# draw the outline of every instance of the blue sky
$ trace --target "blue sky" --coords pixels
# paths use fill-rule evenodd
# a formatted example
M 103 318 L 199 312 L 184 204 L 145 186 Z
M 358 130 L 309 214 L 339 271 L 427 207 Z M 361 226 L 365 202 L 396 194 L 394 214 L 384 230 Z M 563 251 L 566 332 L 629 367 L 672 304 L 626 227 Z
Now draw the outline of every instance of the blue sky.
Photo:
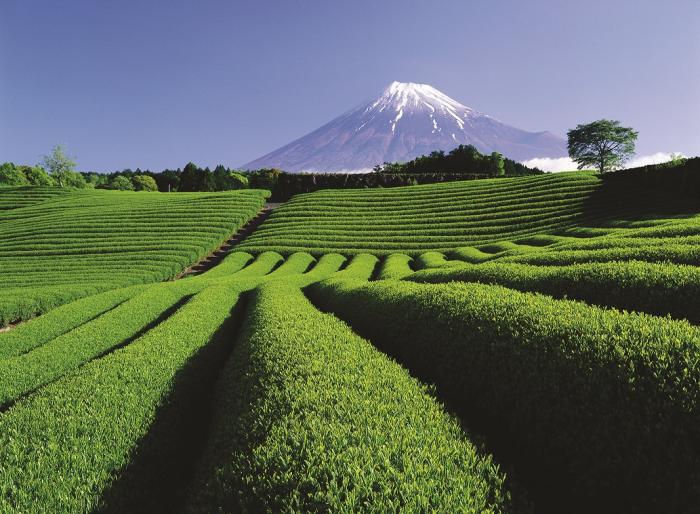
M 380 91 L 393 80 L 428 83 L 465 104 L 526 130 L 549 130 L 563 136 L 569 127 L 603 117 L 618 119 L 640 131 L 638 155 L 677 151 L 700 156 L 700 4 L 697 0 L 517 1 L 410 1 L 327 1 L 119 0 L 0 0 L 0 159 L 33 164 L 57 142 L 65 145 L 83 170 L 111 171 L 128 167 L 157 170 L 182 166 L 190 160 L 203 165 L 240 165 L 297 138 Z

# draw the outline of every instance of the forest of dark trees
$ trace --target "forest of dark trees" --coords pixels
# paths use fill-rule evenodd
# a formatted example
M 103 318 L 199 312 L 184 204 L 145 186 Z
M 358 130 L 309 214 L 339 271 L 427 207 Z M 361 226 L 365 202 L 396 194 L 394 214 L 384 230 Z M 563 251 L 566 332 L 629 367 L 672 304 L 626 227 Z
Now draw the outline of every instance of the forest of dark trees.
M 285 201 L 295 194 L 321 189 L 390 187 L 462 180 L 521 175 L 542 174 L 542 170 L 530 168 L 496 153 L 484 155 L 471 145 L 461 145 L 450 152 L 437 151 L 405 163 L 386 163 L 376 166 L 372 173 L 289 173 L 274 168 L 251 171 L 242 171 L 219 165 L 212 170 L 200 167 L 191 162 L 181 169 L 168 169 L 158 172 L 138 169 L 134 170 L 128 169 L 111 173 L 82 172 L 88 185 L 97 188 L 114 189 L 131 188 L 130 183 L 138 182 L 139 177 L 148 176 L 154 179 L 160 192 L 224 191 L 248 188 L 269 189 L 272 193 L 271 201 Z
M 403 163 L 386 163 L 376 166 L 373 171 L 383 173 L 416 174 L 445 173 L 458 175 L 463 174 L 482 174 L 492 176 L 508 176 L 541 174 L 545 172 L 536 168 L 531 168 L 506 157 L 495 151 L 489 155 L 482 154 L 472 145 L 460 145 L 447 153 L 441 150 L 432 152 L 428 155 L 420 156 L 413 160 Z

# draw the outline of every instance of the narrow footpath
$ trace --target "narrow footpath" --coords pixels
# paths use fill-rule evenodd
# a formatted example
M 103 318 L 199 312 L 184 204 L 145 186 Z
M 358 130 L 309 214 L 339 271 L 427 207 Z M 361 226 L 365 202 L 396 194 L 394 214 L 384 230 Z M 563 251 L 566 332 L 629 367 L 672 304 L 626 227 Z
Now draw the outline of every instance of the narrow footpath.
M 282 203 L 266 203 L 261 211 L 230 238 L 212 253 L 193 265 L 187 268 L 172 279 L 175 280 L 189 276 L 194 276 L 205 272 L 217 265 L 230 253 L 235 250 L 235 246 L 241 243 L 261 225 L 269 216 L 274 209 L 278 207 Z

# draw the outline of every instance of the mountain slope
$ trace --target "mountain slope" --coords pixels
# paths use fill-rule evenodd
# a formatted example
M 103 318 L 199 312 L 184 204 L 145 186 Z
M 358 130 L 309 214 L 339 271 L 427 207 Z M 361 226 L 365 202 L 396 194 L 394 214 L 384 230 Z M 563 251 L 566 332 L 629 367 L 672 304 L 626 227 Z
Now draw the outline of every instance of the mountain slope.
M 497 151 L 514 160 L 524 160 L 536 157 L 559 157 L 567 155 L 564 140 L 548 132 L 529 132 L 510 126 L 460 103 L 427 84 L 393 82 L 378 97 L 351 110 L 310 133 L 242 167 L 249 169 L 276 167 L 289 171 L 335 171 L 368 169 L 385 161 L 407 161 L 438 149 L 449 150 L 461 144 L 471 144 L 484 153 Z

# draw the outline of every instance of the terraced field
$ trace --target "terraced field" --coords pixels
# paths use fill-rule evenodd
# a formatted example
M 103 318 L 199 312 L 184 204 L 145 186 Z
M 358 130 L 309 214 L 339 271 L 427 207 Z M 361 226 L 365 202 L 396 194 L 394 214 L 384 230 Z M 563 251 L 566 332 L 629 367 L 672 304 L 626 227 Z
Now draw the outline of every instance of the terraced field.
M 284 205 L 218 265 L 200 275 L 167 282 L 132 281 L 64 304 L 0 334 L 0 512 L 696 512 L 700 499 L 700 208 L 695 199 L 609 185 L 587 173 L 505 179 L 367 191 L 323 191 L 297 197 Z M 51 211 L 53 204 L 80 202 L 70 192 L 0 213 Z M 132 194 L 147 213 L 150 205 L 178 213 L 193 206 L 159 204 L 164 196 Z M 187 204 L 212 202 L 218 195 L 171 195 Z M 206 214 L 188 214 L 188 221 L 219 228 Z M 172 232 L 172 251 L 189 252 L 189 244 Z M 252 193 L 251 217 L 263 201 Z M 104 219 L 122 214 L 102 209 Z
M 675 204 L 679 200 L 665 197 L 656 190 L 631 188 L 627 185 L 607 184 L 590 173 L 567 173 L 509 179 L 494 179 L 385 189 L 351 190 L 329 190 L 299 195 L 275 211 L 262 227 L 240 247 L 244 250 L 255 252 L 271 250 L 286 254 L 296 251 L 307 251 L 317 256 L 330 251 L 339 251 L 345 254 L 368 252 L 378 255 L 386 255 L 396 252 L 417 256 L 427 251 L 452 252 L 464 247 L 482 247 L 489 254 L 503 247 L 486 245 L 508 241 L 527 246 L 548 244 L 540 236 L 544 234 L 567 234 L 568 230 L 599 225 L 605 221 L 631 219 L 669 208 L 684 210 L 685 206 Z
M 8 323 L 28 318 L 71 300 L 102 291 L 130 285 L 160 281 L 173 276 L 211 252 L 262 208 L 264 201 L 264 192 L 252 190 L 238 193 L 163 195 L 155 193 L 134 193 L 110 191 L 68 191 L 57 188 L 0 188 L 0 327 Z

